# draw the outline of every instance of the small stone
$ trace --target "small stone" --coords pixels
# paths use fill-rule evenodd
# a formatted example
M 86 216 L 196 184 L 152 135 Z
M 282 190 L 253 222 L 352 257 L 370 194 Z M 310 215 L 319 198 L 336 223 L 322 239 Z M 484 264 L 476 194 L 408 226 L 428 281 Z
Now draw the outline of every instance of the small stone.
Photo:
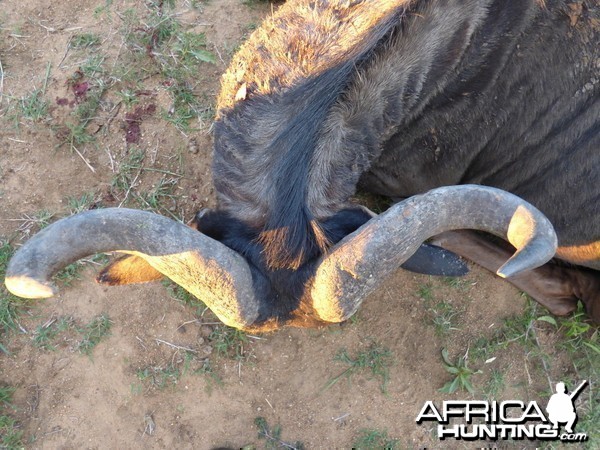
M 188 143 L 188 149 L 190 153 L 194 154 L 198 154 L 199 152 L 199 148 L 197 140 L 195 138 L 191 138 Z
M 213 329 L 211 326 L 207 325 L 202 325 L 200 328 L 200 335 L 205 338 L 209 338 L 213 331 Z

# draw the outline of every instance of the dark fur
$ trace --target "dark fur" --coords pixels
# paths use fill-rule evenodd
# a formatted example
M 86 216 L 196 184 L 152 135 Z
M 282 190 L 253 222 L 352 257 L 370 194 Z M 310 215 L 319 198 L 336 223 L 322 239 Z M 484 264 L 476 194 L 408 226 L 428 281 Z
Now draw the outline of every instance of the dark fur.
M 253 229 L 243 222 L 233 217 L 227 211 L 202 211 L 196 216 L 195 227 L 201 232 L 221 242 L 244 256 L 249 263 L 252 274 L 256 296 L 262 300 L 261 305 L 262 309 L 255 323 L 257 329 L 269 329 L 268 322 L 275 321 L 280 324 L 293 321 L 296 326 L 312 327 L 317 324 L 316 317 L 306 302 L 302 302 L 308 282 L 313 274 L 313 264 L 318 253 L 296 269 L 284 268 L 275 269 L 270 267 L 264 254 L 264 248 L 259 239 L 259 231 Z M 334 244 L 366 222 L 370 217 L 364 210 L 348 208 L 338 212 L 330 218 L 323 221 L 320 225 L 328 242 Z
M 266 293 L 275 316 L 287 321 L 298 307 L 314 261 L 333 244 L 367 220 L 363 212 L 348 208 L 348 200 L 359 184 L 369 191 L 395 197 L 407 197 L 444 184 L 479 183 L 507 189 L 539 207 L 554 223 L 562 246 L 600 241 L 600 157 L 599 44 L 597 36 L 598 10 L 596 3 L 584 2 L 583 14 L 575 20 L 565 1 L 501 0 L 392 1 L 386 0 L 290 0 L 248 40 L 224 76 L 215 131 L 214 178 L 220 210 L 198 219 L 198 228 L 245 255 L 257 273 L 257 288 Z

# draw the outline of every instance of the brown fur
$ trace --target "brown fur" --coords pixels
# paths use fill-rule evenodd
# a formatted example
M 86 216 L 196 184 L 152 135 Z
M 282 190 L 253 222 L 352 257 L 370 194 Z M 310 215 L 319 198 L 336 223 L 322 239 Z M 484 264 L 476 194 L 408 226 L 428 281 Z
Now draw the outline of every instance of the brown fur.
M 141 283 L 158 280 L 164 278 L 164 275 L 155 269 L 143 259 L 137 256 L 131 255 L 123 255 L 113 261 L 104 268 L 97 277 L 97 282 L 103 284 L 111 286 L 123 285 L 137 283 Z
M 243 99 L 258 95 L 270 95 L 276 92 L 283 92 L 302 81 L 325 71 L 344 58 L 359 44 L 364 36 L 386 17 L 409 4 L 408 0 L 311 0 L 303 0 L 285 3 L 255 31 L 235 55 L 226 73 L 222 76 L 221 91 L 218 100 L 219 108 L 225 110 L 234 106 L 238 100 L 238 94 L 244 91 Z M 218 119 L 222 112 L 218 112 Z
M 566 315 L 576 310 L 578 299 L 582 299 L 589 315 L 595 322 L 600 324 L 600 278 L 593 270 L 550 263 L 543 266 L 511 278 L 510 282 L 518 288 L 524 290 L 529 295 L 547 308 L 554 314 L 561 316 Z M 495 273 L 500 267 L 512 254 L 514 250 L 505 245 L 491 241 L 490 239 L 471 231 L 455 231 L 444 233 L 433 239 L 434 243 L 471 260 L 483 267 Z

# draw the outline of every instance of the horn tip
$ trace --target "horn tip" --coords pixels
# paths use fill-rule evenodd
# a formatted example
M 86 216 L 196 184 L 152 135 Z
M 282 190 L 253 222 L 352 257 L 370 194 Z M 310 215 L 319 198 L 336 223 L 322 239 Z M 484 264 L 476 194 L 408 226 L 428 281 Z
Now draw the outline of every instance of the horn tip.
M 539 265 L 533 265 L 529 266 L 521 264 L 521 261 L 515 261 L 511 259 L 501 267 L 497 270 L 496 275 L 504 279 L 512 277 L 518 274 L 527 270 L 531 270 Z
M 496 271 L 496 275 L 504 279 L 511 277 L 523 271 L 528 269 L 527 267 L 523 267 L 512 259 L 510 259 Z
M 10 292 L 16 296 L 24 298 L 33 299 L 48 298 L 54 296 L 57 292 L 56 288 L 52 283 L 45 281 L 40 281 L 25 275 L 18 276 L 6 276 L 5 283 L 6 287 Z

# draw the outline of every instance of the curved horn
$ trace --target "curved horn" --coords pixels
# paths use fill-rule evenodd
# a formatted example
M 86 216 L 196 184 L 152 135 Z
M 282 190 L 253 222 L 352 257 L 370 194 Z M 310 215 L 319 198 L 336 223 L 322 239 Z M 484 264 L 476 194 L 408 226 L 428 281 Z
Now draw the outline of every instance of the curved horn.
M 419 248 L 420 244 L 429 238 L 444 231 L 459 229 L 474 229 L 489 232 L 508 240 L 517 248 L 517 252 L 496 272 L 504 278 L 523 271 L 541 266 L 554 256 L 557 245 L 557 238 L 552 226 L 546 217 L 533 206 L 516 196 L 498 189 L 473 185 L 463 185 L 439 188 L 408 199 L 395 205 L 342 240 L 318 264 L 311 288 L 311 299 L 314 309 L 322 320 L 329 322 L 340 322 L 346 320 L 356 312 L 364 298 L 374 290 L 380 282 L 393 272 Z
M 254 294 L 250 269 L 243 257 L 222 244 L 178 222 L 156 214 L 131 209 L 109 208 L 81 213 L 58 221 L 41 231 L 22 246 L 11 259 L 7 268 L 5 284 L 14 295 L 27 298 L 45 298 L 54 295 L 58 291 L 49 278 L 66 265 L 91 254 L 109 251 L 117 251 L 142 257 L 154 268 L 185 288 L 204 302 L 225 324 L 239 328 L 245 328 L 252 324 L 258 315 L 259 306 Z

